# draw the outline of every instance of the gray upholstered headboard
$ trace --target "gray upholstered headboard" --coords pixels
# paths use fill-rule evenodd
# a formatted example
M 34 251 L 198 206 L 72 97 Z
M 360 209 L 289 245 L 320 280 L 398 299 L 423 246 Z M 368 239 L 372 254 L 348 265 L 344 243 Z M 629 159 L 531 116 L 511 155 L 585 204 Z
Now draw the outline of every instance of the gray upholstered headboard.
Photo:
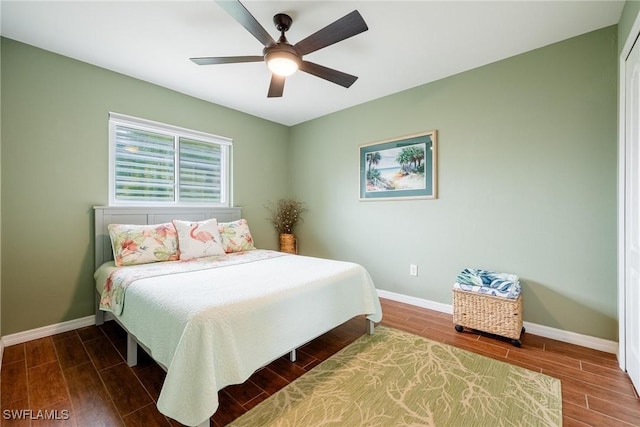
M 139 225 L 167 223 L 174 219 L 190 221 L 200 221 L 212 218 L 216 218 L 220 222 L 228 222 L 237 220 L 241 218 L 241 207 L 230 208 L 182 207 L 119 207 L 98 206 L 94 208 L 95 220 L 94 231 L 95 245 L 95 269 L 103 263 L 113 259 L 113 254 L 108 229 L 108 224 L 132 224 Z

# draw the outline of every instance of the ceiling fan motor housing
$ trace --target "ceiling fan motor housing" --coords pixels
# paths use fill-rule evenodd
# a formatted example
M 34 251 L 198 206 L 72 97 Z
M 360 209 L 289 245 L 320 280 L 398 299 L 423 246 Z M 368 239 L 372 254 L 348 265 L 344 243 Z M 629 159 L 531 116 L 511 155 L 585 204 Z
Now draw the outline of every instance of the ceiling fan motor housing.
M 301 57 L 298 53 L 293 46 L 287 43 L 279 43 L 274 46 L 266 47 L 263 50 L 264 60 L 268 62 L 270 58 L 272 58 L 276 56 L 281 57 L 286 57 L 298 63 L 298 66 L 301 61 Z

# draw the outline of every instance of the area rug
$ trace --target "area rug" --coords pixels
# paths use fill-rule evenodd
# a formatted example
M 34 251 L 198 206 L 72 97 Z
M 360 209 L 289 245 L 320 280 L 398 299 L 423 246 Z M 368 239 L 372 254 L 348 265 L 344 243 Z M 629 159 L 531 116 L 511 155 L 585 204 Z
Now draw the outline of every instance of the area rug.
M 560 381 L 554 378 L 391 328 L 378 326 L 374 335 L 365 335 L 267 399 L 234 421 L 231 426 L 446 426 L 562 426 L 561 389 Z

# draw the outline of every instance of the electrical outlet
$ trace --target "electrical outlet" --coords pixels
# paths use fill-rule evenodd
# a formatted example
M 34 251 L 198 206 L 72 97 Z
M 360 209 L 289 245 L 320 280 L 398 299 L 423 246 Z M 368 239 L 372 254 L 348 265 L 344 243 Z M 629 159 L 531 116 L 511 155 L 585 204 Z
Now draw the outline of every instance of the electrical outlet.
M 410 264 L 409 271 L 410 276 L 418 276 L 418 266 L 414 264 Z

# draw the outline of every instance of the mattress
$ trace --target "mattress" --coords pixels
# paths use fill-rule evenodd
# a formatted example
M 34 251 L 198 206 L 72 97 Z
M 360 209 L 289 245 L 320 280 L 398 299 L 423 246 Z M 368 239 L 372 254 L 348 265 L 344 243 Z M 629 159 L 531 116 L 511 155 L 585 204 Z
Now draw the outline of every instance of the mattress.
M 125 290 L 121 313 L 114 312 L 120 322 L 150 351 L 153 358 L 167 368 L 167 375 L 158 402 L 160 412 L 184 424 L 197 425 L 212 415 L 218 407 L 217 391 L 228 385 L 242 383 L 257 369 L 353 317 L 365 314 L 370 321 L 380 322 L 382 314 L 377 292 L 367 271 L 360 264 L 257 250 L 252 253 L 259 260 L 237 263 L 228 261 L 229 255 L 212 260 L 212 267 L 139 278 L 130 282 Z M 104 264 L 95 272 L 96 288 L 103 295 L 106 282 L 114 280 L 114 275 L 139 274 L 139 270 L 167 269 L 167 261 L 135 270 L 128 267 L 117 268 L 111 263 Z M 215 262 L 227 263 L 221 266 Z

